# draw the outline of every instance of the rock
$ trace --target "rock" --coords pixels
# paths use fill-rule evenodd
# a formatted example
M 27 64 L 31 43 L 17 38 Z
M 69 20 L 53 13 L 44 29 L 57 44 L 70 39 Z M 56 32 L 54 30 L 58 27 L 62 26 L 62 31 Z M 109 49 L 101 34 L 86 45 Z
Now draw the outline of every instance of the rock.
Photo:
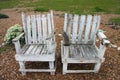
M 6 45 L 4 44 L 6 43 L 2 43 L 2 46 Z
M 118 47 L 117 50 L 120 51 L 120 47 Z
M 111 44 L 112 49 L 113 48 L 117 48 L 117 45 Z

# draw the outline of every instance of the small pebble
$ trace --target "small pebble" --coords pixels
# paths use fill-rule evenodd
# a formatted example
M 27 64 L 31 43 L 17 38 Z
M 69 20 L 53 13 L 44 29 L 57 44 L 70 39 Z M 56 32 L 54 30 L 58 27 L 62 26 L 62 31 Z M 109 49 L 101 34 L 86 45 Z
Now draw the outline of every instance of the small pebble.
M 4 44 L 6 43 L 2 43 L 2 46 L 6 45 Z
M 118 47 L 117 50 L 120 51 L 120 47 Z
M 117 48 L 117 45 L 115 45 L 111 44 L 112 49 L 113 48 Z

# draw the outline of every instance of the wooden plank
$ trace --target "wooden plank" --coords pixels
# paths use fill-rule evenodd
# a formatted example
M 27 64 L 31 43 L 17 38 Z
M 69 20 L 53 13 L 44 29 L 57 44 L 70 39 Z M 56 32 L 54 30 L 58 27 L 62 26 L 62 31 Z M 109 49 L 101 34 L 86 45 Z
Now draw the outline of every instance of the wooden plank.
M 67 13 L 65 13 L 64 20 L 64 29 L 63 29 L 66 33 L 67 29 L 67 21 L 68 23 L 67 18 Z
M 90 58 L 92 59 L 82 58 L 77 59 L 75 58 L 67 58 L 66 61 L 68 63 L 95 63 L 102 62 L 102 60 L 98 58 Z
M 94 41 L 94 37 L 96 36 L 96 32 L 95 34 L 97 25 L 97 18 L 99 17 L 95 16 L 94 15 L 93 20 L 91 32 L 90 39 L 92 41 Z
M 84 58 L 87 58 L 86 53 L 85 53 L 83 45 L 81 47 L 81 51 Z
M 79 47 L 79 45 L 74 45 L 76 56 L 76 58 L 80 58 L 83 57 L 81 51 Z
M 42 43 L 42 30 L 41 23 L 41 19 L 40 15 L 37 15 L 37 20 L 38 32 L 38 39 L 39 43 Z
M 99 51 L 98 53 L 98 51 L 95 47 L 95 45 L 91 45 L 91 47 L 89 44 L 89 49 L 92 50 L 92 51 L 95 56 L 93 56 L 98 58 Z
M 74 51 L 74 46 L 72 44 L 70 47 L 70 57 L 73 58 L 75 54 Z
M 37 43 L 37 35 L 36 24 L 36 20 L 35 15 L 31 15 L 31 19 L 32 29 L 32 40 L 34 44 Z
M 27 27 L 25 26 L 27 26 L 26 17 L 25 13 L 23 11 L 21 15 L 22 15 L 22 22 L 25 35 L 25 40 L 26 44 L 28 44 L 28 40 L 27 37 L 28 39 L 27 35 L 28 35 L 27 31 Z
M 67 28 L 68 27 L 67 29 L 67 33 L 70 39 L 71 35 L 71 30 L 73 21 L 72 20 L 72 14 L 69 14 L 68 16 L 68 20 L 67 18 L 68 22 L 67 26 L 68 24 Z
M 22 54 L 26 54 L 25 53 L 28 49 L 30 46 L 31 45 L 26 45 L 24 46 L 23 46 L 22 50 Z
M 95 52 L 95 48 L 92 48 L 95 46 L 91 45 L 88 45 L 88 49 L 89 53 L 93 59 L 94 58 L 98 56 L 96 54 L 98 53 Z
M 47 14 L 48 26 L 48 34 L 49 36 L 52 32 L 53 31 L 51 23 L 50 14 Z
M 43 45 L 39 45 L 35 53 L 35 55 L 40 55 L 43 48 Z
M 52 30 L 52 31 L 56 30 L 54 28 L 54 20 L 53 11 L 51 10 L 50 14 L 51 18 Z
M 92 16 L 90 15 L 88 15 L 87 18 L 86 28 L 85 33 L 84 43 L 87 44 L 89 39 L 89 35 L 91 26 Z
M 78 37 L 78 42 L 80 42 L 81 44 L 82 40 L 82 36 L 85 24 L 85 15 L 81 15 L 79 24 L 80 26 L 79 25 Z
M 31 54 L 33 54 L 34 55 L 38 48 L 38 45 L 35 45 L 31 52 Z
M 97 16 L 97 26 L 95 30 L 95 33 L 97 33 L 98 29 L 99 29 L 101 17 L 99 16 Z M 95 45 L 96 37 L 96 36 L 94 36 L 94 43 Z
M 85 73 L 96 72 L 96 70 L 67 70 L 66 73 Z
M 40 55 L 48 54 L 47 53 L 47 45 L 44 45 Z
M 78 30 L 77 32 L 78 28 L 78 23 L 79 17 L 80 16 L 76 15 L 74 17 L 73 25 L 72 38 L 72 43 L 75 43 L 77 39 L 77 34 Z
M 30 16 L 28 16 L 27 19 L 27 26 L 28 34 L 27 32 L 28 36 L 28 43 L 31 44 L 32 37 L 31 36 L 31 27 L 30 20 Z
M 86 51 L 88 52 L 89 58 L 94 58 L 95 57 L 95 53 L 90 47 L 93 45 L 87 45 Z
M 50 71 L 55 72 L 55 69 L 19 69 L 19 71 L 30 72 L 52 72 Z
M 77 48 L 78 54 L 79 52 L 79 57 L 82 58 L 83 57 L 81 49 L 81 45 L 78 45 Z
M 47 28 L 46 23 L 46 19 L 45 15 L 42 15 L 42 25 L 43 31 L 43 35 L 44 45 L 46 42 L 46 40 L 45 40 L 47 36 Z
M 97 26 L 96 31 L 97 31 L 100 25 L 100 23 L 101 17 L 99 16 L 97 16 Z
M 31 54 L 32 49 L 34 49 L 35 45 L 30 45 L 30 46 L 26 52 L 25 51 L 25 55 L 27 55 Z
M 90 53 L 87 51 L 87 46 L 86 45 L 82 45 L 83 53 L 84 53 L 84 57 L 88 59 L 92 56 L 88 54 Z

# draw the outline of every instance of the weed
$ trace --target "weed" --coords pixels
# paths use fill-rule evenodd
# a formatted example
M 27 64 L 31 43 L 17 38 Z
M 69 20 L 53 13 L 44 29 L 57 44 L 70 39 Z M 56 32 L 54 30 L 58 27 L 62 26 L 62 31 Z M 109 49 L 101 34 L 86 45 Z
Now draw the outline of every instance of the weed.
M 0 52 L 1 54 L 4 50 L 5 51 L 7 50 L 3 47 L 0 48 Z
M 0 14 L 0 19 L 7 18 L 9 18 L 9 16 L 5 14 L 1 13 Z

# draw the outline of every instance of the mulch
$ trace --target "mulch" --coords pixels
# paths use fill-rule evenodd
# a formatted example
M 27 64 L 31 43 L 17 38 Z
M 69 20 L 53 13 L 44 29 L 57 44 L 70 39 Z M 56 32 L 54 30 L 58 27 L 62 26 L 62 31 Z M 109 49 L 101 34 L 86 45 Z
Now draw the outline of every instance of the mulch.
M 60 54 L 61 54 L 60 46 L 60 42 L 62 39 L 61 37 L 57 36 L 56 35 L 57 45 L 57 54 L 58 52 L 57 67 L 56 74 L 53 76 L 49 74 L 51 73 L 36 73 L 32 72 L 30 73 L 26 73 L 28 74 L 24 76 L 23 77 L 19 71 L 19 65 L 17 61 L 15 59 L 14 55 L 16 54 L 15 50 L 14 45 L 8 46 L 4 46 L 5 50 L 0 53 L 0 80 L 120 80 L 120 51 L 119 51 L 115 48 L 108 47 L 105 53 L 105 61 L 102 65 L 100 70 L 99 73 L 86 73 L 70 74 L 62 75 L 62 66 Z M 0 10 L 0 13 L 4 13 L 8 15 L 10 17 L 7 19 L 0 19 L 0 43 L 1 45 L 4 41 L 4 37 L 8 28 L 16 24 L 18 24 L 22 25 L 21 18 L 21 13 L 23 9 L 17 9 L 13 8 L 15 9 L 6 9 Z M 120 46 L 120 29 L 118 29 L 116 30 L 108 26 L 107 26 L 103 24 L 108 23 L 109 19 L 112 17 L 116 17 L 120 16 L 120 15 L 112 14 L 98 14 L 102 16 L 102 23 L 100 28 L 106 31 L 105 33 L 108 37 L 112 43 L 117 44 L 115 45 Z M 64 12 L 56 11 L 54 12 L 55 16 L 55 26 L 57 33 L 57 34 L 62 32 L 64 18 L 62 17 L 63 13 Z M 49 64 L 45 63 L 27 62 L 26 66 L 36 68 L 40 66 L 42 68 L 47 66 Z M 27 14 L 31 14 L 35 13 L 35 14 L 39 12 L 37 12 L 29 11 L 31 12 L 27 12 Z M 71 67 L 73 67 L 72 65 Z

